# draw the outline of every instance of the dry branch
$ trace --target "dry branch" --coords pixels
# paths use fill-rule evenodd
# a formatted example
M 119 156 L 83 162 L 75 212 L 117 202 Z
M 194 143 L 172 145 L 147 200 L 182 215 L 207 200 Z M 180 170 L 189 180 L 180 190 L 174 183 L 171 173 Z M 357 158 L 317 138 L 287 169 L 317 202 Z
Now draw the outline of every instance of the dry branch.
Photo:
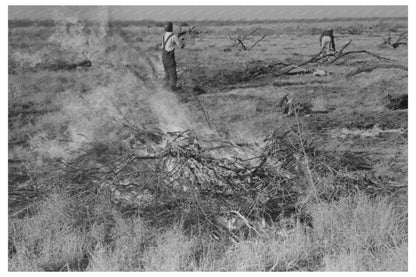
M 344 52 L 345 49 L 351 44 L 352 40 L 349 40 L 341 49 L 339 52 L 331 53 L 325 55 L 315 60 L 316 61 L 324 60 L 325 59 L 329 57 L 333 57 L 335 58 L 328 63 L 333 63 L 339 59 L 346 56 L 355 54 L 359 54 L 361 53 L 369 55 L 381 60 L 390 61 L 394 61 L 394 60 L 387 58 L 381 56 L 373 53 L 367 50 L 357 50 Z M 317 56 L 314 57 L 317 58 Z
M 407 39 L 408 32 L 406 31 L 402 33 L 401 33 L 397 39 L 393 44 L 391 41 L 392 39 L 389 33 L 387 38 L 383 38 L 383 42 L 377 46 L 381 47 L 379 48 L 385 48 L 389 46 L 396 48 L 400 46 L 401 45 L 407 45 L 407 42 L 403 42 L 404 39 Z
M 345 49 L 351 44 L 352 40 L 349 40 L 348 42 L 344 44 L 344 45 L 339 52 L 339 55 L 342 54 Z
M 355 54 L 364 53 L 379 59 L 382 60 L 390 61 L 394 61 L 394 60 L 387 58 L 381 56 L 373 53 L 369 51 L 365 50 L 355 50 L 357 51 L 352 51 L 346 52 L 345 51 L 344 56 L 346 55 Z
M 241 39 L 237 37 L 235 38 L 231 37 L 230 35 L 229 38 L 229 39 L 233 41 L 233 45 L 231 46 L 236 46 L 241 45 L 244 50 L 246 50 L 246 47 Z
M 324 55 L 322 55 L 322 51 L 321 51 L 308 60 L 297 65 L 290 65 L 286 68 L 285 68 L 276 74 L 276 75 L 280 75 L 289 74 L 291 71 L 295 69 L 311 63 L 317 62 L 321 60 L 326 59 L 329 57 L 333 57 L 333 56 L 337 55 L 337 58 L 344 55 L 343 52 L 350 44 L 353 41 L 349 40 L 341 49 L 338 53 L 331 53 Z
M 248 50 L 250 50 L 254 47 L 267 36 L 265 35 L 263 35 L 260 39 L 255 42 L 252 46 L 247 49 Z
M 244 50 L 248 50 L 247 49 L 242 40 L 238 38 L 236 38 L 236 39 L 238 43 L 236 44 L 240 44 L 243 48 Z
M 400 45 L 407 45 L 407 42 L 402 42 L 403 39 L 407 39 L 408 32 L 407 31 L 402 33 L 401 33 L 395 43 L 392 44 L 393 49 L 394 48 L 396 48 Z
M 273 72 L 274 76 L 288 75 L 297 74 L 293 71 L 301 69 L 304 66 L 310 64 L 316 63 L 323 64 L 327 63 L 331 64 L 335 62 L 341 58 L 346 58 L 347 56 L 351 56 L 355 54 L 365 54 L 376 58 L 380 60 L 387 61 L 395 61 L 391 59 L 386 58 L 374 53 L 367 50 L 361 50 L 345 51 L 350 44 L 351 44 L 352 40 L 349 40 L 342 46 L 338 52 L 331 53 L 325 54 L 321 51 L 313 56 L 307 60 L 298 64 L 290 64 L 279 62 L 270 64 L 266 66 L 261 67 L 257 66 L 254 70 L 252 68 L 248 73 L 252 76 L 257 76 L 268 73 Z M 404 68 L 400 66 L 391 65 L 390 68 L 395 68 L 393 67 L 404 69 Z M 275 67 L 278 65 L 284 66 L 275 71 Z M 300 73 L 306 72 L 304 73 L 310 72 L 306 69 Z M 327 59 L 333 57 L 333 59 L 329 60 Z
M 357 69 L 351 72 L 346 75 L 348 77 L 354 76 L 360 73 L 365 72 L 369 72 L 376 69 L 381 68 L 392 68 L 401 69 L 407 71 L 408 71 L 408 67 L 406 66 L 401 65 L 397 64 L 377 64 L 379 65 L 374 65 L 357 68 Z
M 314 56 L 310 59 L 297 65 L 291 64 L 293 65 L 289 65 L 282 69 L 278 72 L 274 74 L 276 76 L 288 74 L 295 69 L 299 68 L 310 63 L 311 63 L 315 62 L 317 58 L 321 55 L 321 52 L 320 52 Z
M 246 39 L 248 37 L 258 31 L 261 27 L 258 27 L 254 29 L 246 35 L 245 35 L 240 39 L 242 40 Z
M 229 39 L 233 41 L 233 45 L 231 46 L 236 46 L 241 45 L 241 46 L 244 51 L 249 50 L 253 48 L 261 41 L 267 36 L 265 35 L 264 35 L 253 44 L 252 46 L 248 47 L 244 44 L 244 40 L 248 37 L 252 35 L 260 29 L 260 27 L 258 27 L 253 30 L 241 37 L 242 36 L 238 36 L 234 38 L 230 36 L 229 35 Z

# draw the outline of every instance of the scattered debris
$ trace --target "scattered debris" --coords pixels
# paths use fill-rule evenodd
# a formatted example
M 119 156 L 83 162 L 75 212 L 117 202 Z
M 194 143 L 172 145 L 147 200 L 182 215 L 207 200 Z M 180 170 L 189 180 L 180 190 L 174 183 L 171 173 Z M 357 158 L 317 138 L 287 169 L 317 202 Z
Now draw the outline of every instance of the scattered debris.
M 327 72 L 325 70 L 319 69 L 315 69 L 313 73 L 314 76 L 318 77 L 322 77 L 327 76 Z
M 237 88 L 255 87 L 263 84 L 262 80 L 283 76 L 301 74 L 313 74 L 320 77 L 328 76 L 328 72 L 324 72 L 317 66 L 331 64 L 340 65 L 344 63 L 349 59 L 361 59 L 361 55 L 368 55 L 384 62 L 393 62 L 394 60 L 380 56 L 367 50 L 359 50 L 345 51 L 351 44 L 353 40 L 348 40 L 338 51 L 326 54 L 320 52 L 314 55 L 305 61 L 296 64 L 285 61 L 274 60 L 272 61 L 254 61 L 249 64 L 238 66 L 233 69 L 224 70 L 220 69 L 213 72 L 197 66 L 190 76 L 194 84 L 197 84 L 206 91 L 210 91 L 213 87 L 217 91 L 227 90 Z M 222 51 L 232 51 L 232 48 L 228 47 Z M 389 67 L 394 68 L 394 64 L 386 65 L 385 68 Z M 406 69 L 407 68 L 399 65 L 396 68 Z M 366 67 L 366 70 L 373 70 Z M 236 45 L 241 45 L 238 41 Z

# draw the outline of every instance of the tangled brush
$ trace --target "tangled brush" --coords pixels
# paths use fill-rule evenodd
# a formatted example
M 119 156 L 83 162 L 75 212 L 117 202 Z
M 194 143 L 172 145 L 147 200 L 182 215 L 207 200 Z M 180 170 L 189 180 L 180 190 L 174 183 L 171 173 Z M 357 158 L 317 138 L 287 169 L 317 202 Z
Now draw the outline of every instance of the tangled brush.
M 294 175 L 284 169 L 278 159 L 270 156 L 266 145 L 243 143 L 222 140 L 215 136 L 209 137 L 200 137 L 192 130 L 165 133 L 157 129 L 143 130 L 137 137 L 138 144 L 134 150 L 121 153 L 104 145 L 96 145 L 87 153 L 69 162 L 60 161 L 60 175 L 49 181 L 51 188 L 64 190 L 65 194 L 75 196 L 91 206 L 95 203 L 109 201 L 125 213 L 138 213 L 145 219 L 156 224 L 164 225 L 175 220 L 182 220 L 191 227 L 196 226 L 204 226 L 210 229 L 214 228 L 225 229 L 218 221 L 231 213 L 248 221 L 260 218 L 269 221 L 274 221 L 284 214 L 289 214 L 294 211 L 299 195 Z
M 316 149 L 310 140 L 299 140 L 295 133 L 290 131 L 276 131 L 262 143 L 239 143 L 221 139 L 216 135 L 202 137 L 193 131 L 167 132 L 154 128 L 152 129 L 136 129 L 136 146 L 128 151 L 115 150 L 104 144 L 97 144 L 87 153 L 69 162 L 61 161 L 59 170 L 49 182 L 49 191 L 58 189 L 81 200 L 85 207 L 96 207 L 105 202 L 119 210 L 123 215 L 138 214 L 149 223 L 159 226 L 166 226 L 173 222 L 182 221 L 187 230 L 204 230 L 208 233 L 235 239 L 242 236 L 261 234 L 267 224 L 274 224 L 284 218 L 294 216 L 307 221 L 308 217 L 301 208 L 310 191 L 304 159 L 309 159 L 309 170 L 313 170 L 312 182 L 317 182 L 318 178 L 333 173 L 334 181 L 333 187 L 317 187 L 317 200 L 322 201 L 330 201 L 359 190 L 375 195 L 383 191 L 393 192 L 403 188 L 382 185 L 367 174 L 360 174 L 371 169 L 371 163 L 360 155 L 348 153 L 338 154 L 322 152 Z

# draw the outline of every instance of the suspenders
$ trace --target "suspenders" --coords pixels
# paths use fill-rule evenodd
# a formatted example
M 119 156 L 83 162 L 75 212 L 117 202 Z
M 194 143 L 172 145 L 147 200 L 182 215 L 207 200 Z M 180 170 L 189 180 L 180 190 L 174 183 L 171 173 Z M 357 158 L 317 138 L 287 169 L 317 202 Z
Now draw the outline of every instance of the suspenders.
M 163 44 L 162 42 L 163 49 L 164 51 L 168 51 L 165 49 L 165 46 L 168 41 L 174 34 L 173 31 L 168 37 L 166 40 L 164 38 L 166 33 L 163 34 L 162 40 Z

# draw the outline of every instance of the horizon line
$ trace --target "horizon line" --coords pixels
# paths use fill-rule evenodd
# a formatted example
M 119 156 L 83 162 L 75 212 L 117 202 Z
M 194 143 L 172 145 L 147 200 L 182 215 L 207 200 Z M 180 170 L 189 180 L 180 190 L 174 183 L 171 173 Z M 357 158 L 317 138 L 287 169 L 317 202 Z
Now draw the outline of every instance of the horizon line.
M 279 22 L 302 21 L 329 21 L 352 20 L 366 20 L 389 19 L 408 19 L 408 16 L 384 16 L 362 17 L 332 17 L 310 18 L 297 18 L 275 19 L 214 19 L 195 19 L 173 20 L 170 21 L 182 22 L 186 21 L 193 22 L 208 22 L 212 21 L 217 22 L 225 22 L 229 21 L 234 22 Z M 165 20 L 146 18 L 142 19 L 109 19 L 108 21 L 136 22 L 143 22 L 147 21 L 158 22 L 165 22 Z M 31 21 L 29 22 L 41 21 L 45 22 L 50 21 L 60 21 L 52 18 L 44 19 L 18 18 L 8 18 L 8 21 Z M 99 21 L 96 19 L 79 19 L 79 21 Z

